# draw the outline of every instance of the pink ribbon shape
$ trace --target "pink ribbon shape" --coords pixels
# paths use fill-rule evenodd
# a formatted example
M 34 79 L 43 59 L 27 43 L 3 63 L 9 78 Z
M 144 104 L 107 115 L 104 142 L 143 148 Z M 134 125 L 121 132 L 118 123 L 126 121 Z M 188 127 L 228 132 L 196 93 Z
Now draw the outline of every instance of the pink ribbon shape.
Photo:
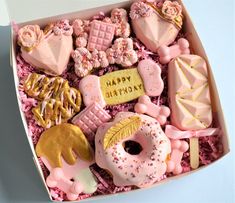
M 173 139 L 182 139 L 195 137 L 197 138 L 205 136 L 211 136 L 216 135 L 219 131 L 219 129 L 217 128 L 208 128 L 203 130 L 191 131 L 182 131 L 175 127 L 171 125 L 166 125 L 165 132 L 168 138 Z

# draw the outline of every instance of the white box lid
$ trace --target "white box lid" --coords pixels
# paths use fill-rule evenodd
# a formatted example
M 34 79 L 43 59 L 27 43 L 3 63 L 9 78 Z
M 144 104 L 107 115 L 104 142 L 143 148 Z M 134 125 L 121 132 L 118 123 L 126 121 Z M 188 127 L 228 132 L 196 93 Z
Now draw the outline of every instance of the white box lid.
M 58 15 L 88 9 L 103 6 L 111 4 L 124 2 L 128 0 L 0 0 L 0 25 L 4 26 L 9 25 L 11 21 L 18 23 L 22 23 L 27 21 L 31 21 L 37 19 L 45 18 Z

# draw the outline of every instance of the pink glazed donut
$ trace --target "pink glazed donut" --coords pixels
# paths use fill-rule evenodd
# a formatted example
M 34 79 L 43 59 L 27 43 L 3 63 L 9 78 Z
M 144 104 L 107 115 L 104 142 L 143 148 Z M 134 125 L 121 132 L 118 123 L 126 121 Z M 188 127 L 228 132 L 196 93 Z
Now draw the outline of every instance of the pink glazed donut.
M 169 140 L 162 130 L 159 123 L 155 119 L 145 115 L 142 115 L 130 112 L 119 112 L 116 116 L 113 122 L 106 123 L 100 126 L 95 137 L 96 151 L 95 156 L 97 164 L 111 173 L 113 177 L 114 184 L 117 186 L 123 186 L 134 185 L 141 188 L 147 187 L 160 180 L 165 173 L 167 168 L 166 160 L 171 151 L 171 146 Z M 131 117 L 139 117 L 141 124 L 137 131 L 133 134 L 125 138 L 118 141 L 110 147 L 106 148 L 104 146 L 105 137 L 110 128 Z M 117 133 L 114 129 L 114 134 Z

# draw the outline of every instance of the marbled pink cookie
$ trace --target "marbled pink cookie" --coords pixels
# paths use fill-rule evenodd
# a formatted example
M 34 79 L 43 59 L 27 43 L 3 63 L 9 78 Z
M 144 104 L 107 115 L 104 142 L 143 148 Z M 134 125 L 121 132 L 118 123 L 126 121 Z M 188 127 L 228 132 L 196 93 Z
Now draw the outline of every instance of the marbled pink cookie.
M 150 117 L 145 115 L 141 115 L 130 112 L 119 112 L 116 116 L 113 122 L 108 123 L 103 125 L 99 127 L 97 133 L 95 137 L 96 151 L 95 156 L 96 162 L 100 167 L 108 170 L 112 174 L 113 178 L 114 184 L 118 186 L 123 186 L 134 185 L 141 188 L 150 186 L 161 178 L 165 174 L 167 166 L 165 160 L 166 162 L 167 155 L 171 152 L 170 142 L 162 130 L 158 122 L 154 119 Z M 105 149 L 103 144 L 104 136 L 108 129 L 120 121 L 131 116 L 140 116 L 142 123 L 142 127 L 134 134 L 129 137 L 125 138 L 109 148 Z M 127 141 L 133 141 L 138 143 L 141 145 L 142 149 L 139 154 L 134 155 L 127 152 L 124 148 L 124 146 Z
M 160 16 L 156 11 L 154 11 L 148 16 L 137 18 L 132 18 L 132 26 L 135 33 L 137 37 L 147 48 L 156 53 L 158 48 L 163 45 L 168 45 L 172 43 L 175 39 L 177 36 L 179 32 L 179 30 L 174 24 L 169 22 L 161 17 Z
M 39 44 L 30 51 L 26 51 L 22 48 L 21 47 L 22 56 L 26 62 L 27 62 L 33 66 L 42 70 L 48 74 L 53 75 L 60 75 L 66 70 L 70 57 L 70 55 L 73 49 L 73 43 L 72 36 L 66 35 L 56 35 L 52 33 L 43 38 L 42 40 Z
M 190 54 L 189 43 L 186 39 L 182 38 L 180 38 L 175 45 L 168 47 L 165 45 L 160 46 L 158 50 L 157 51 L 158 55 L 160 56 L 159 61 L 163 64 L 169 63 L 171 59 L 172 59 L 180 55 L 185 54 Z
M 142 114 L 146 114 L 156 119 L 157 119 L 160 124 L 160 125 L 164 125 L 166 123 L 167 119 L 167 118 L 170 114 L 170 110 L 167 106 L 161 105 L 163 106 L 159 106 L 151 102 L 151 100 L 148 95 L 144 95 L 140 97 L 139 96 L 138 103 L 136 103 L 134 108 L 135 110 L 135 112 Z
M 111 118 L 111 117 L 97 102 L 94 103 L 87 107 L 81 112 L 75 116 L 72 120 L 72 123 L 80 127 L 84 134 L 94 136 L 98 127 L 102 124 L 109 121 Z
M 189 149 L 189 146 L 187 142 L 186 141 L 176 140 L 171 140 L 171 152 L 170 159 L 167 163 L 167 172 L 173 172 L 174 176 L 175 175 L 182 173 L 183 169 L 181 165 L 181 161 L 184 153 Z
M 102 22 L 103 21 L 94 20 L 93 22 L 92 20 L 90 31 L 88 40 L 88 44 L 87 49 L 91 51 L 95 50 L 104 51 L 109 48 L 112 42 L 114 35 L 115 30 L 115 26 L 114 24 Z
M 202 57 L 195 55 L 181 55 L 171 61 L 168 66 L 168 93 L 170 101 L 171 113 L 171 123 L 175 126 L 181 130 L 199 130 L 207 128 L 211 125 L 212 119 L 212 111 L 210 95 L 208 80 L 208 75 L 206 61 Z

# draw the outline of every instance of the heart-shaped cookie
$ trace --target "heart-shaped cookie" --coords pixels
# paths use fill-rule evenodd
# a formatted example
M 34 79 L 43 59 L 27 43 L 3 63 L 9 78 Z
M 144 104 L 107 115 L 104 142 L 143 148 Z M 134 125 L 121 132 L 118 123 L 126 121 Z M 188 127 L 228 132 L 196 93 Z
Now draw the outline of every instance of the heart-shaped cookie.
M 38 25 L 27 25 L 19 30 L 18 35 L 18 43 L 21 47 L 22 56 L 26 62 L 50 75 L 61 75 L 67 67 L 73 47 L 72 32 L 70 31 L 62 32 L 62 29 L 68 29 L 66 28 L 62 28 L 57 25 L 55 26 L 45 34 Z
M 154 52 L 157 52 L 157 50 L 160 46 L 165 45 L 167 46 L 173 42 L 177 36 L 181 27 L 182 20 L 181 11 L 176 14 L 175 12 L 174 16 L 167 16 L 163 9 L 167 10 L 170 6 L 175 7 L 171 5 L 163 5 L 162 8 L 159 8 L 150 3 L 137 2 L 132 5 L 131 9 L 130 16 L 132 20 L 132 26 L 135 33 L 138 39 L 149 49 Z M 181 6 L 178 3 L 177 6 Z

